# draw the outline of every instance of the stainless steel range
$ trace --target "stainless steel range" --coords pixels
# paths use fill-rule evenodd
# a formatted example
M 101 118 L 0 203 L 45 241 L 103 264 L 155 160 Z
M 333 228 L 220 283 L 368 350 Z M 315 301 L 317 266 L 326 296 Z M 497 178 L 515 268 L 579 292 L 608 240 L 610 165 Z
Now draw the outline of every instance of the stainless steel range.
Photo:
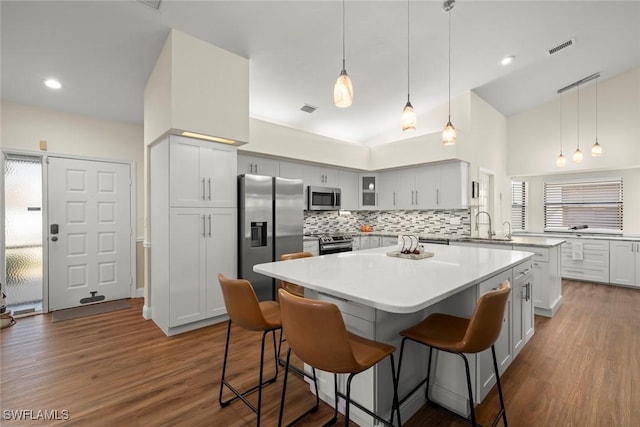
M 319 254 L 324 255 L 343 252 L 348 252 L 353 250 L 353 238 L 348 235 L 319 235 Z

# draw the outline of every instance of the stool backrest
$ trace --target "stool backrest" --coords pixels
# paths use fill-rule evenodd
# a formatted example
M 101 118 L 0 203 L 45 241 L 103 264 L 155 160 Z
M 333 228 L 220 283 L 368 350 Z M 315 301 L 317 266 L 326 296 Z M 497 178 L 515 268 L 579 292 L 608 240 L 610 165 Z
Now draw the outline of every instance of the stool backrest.
M 462 341 L 461 352 L 471 353 L 475 353 L 483 351 L 492 346 L 496 341 L 501 331 L 506 305 L 509 295 L 511 289 L 509 280 L 504 280 L 498 289 L 483 294 L 478 301 L 464 337 Z
M 357 372 L 361 369 L 353 354 L 345 324 L 341 314 L 336 305 L 328 302 L 301 298 L 290 293 L 280 288 L 279 293 L 283 332 L 292 351 L 304 362 L 318 369 L 334 373 L 346 373 Z
M 268 324 L 265 320 L 259 305 L 258 299 L 250 282 L 244 279 L 234 279 L 226 278 L 222 273 L 218 273 L 218 278 L 221 288 L 227 312 L 230 320 L 245 329 L 255 331 L 260 331 L 268 329 Z
M 282 280 L 280 282 L 280 286 L 289 292 L 295 295 L 300 296 L 304 296 L 304 289 L 302 286 L 296 285 L 286 281 Z M 290 253 L 281 255 L 281 260 L 285 261 L 288 260 L 311 257 L 314 255 L 309 252 L 298 252 L 296 253 Z

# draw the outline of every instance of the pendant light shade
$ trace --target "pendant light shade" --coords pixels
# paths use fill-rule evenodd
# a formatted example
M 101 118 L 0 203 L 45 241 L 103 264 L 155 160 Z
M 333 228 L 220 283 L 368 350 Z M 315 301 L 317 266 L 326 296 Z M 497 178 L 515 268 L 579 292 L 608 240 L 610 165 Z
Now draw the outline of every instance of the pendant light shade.
M 416 129 L 416 115 L 410 100 L 410 1 L 407 0 L 407 102 L 403 109 L 401 119 L 401 125 L 402 131 L 406 132 L 415 131 Z
M 443 131 L 442 138 L 444 146 L 445 145 L 451 145 L 455 144 L 456 140 L 456 132 L 455 128 L 449 119 Z
M 342 51 L 343 55 L 342 62 L 342 69 L 338 77 L 334 86 L 334 103 L 337 107 L 346 108 L 352 105 L 353 99 L 353 86 L 350 78 L 347 73 L 345 65 L 345 0 L 343 0 L 342 5 Z
M 583 158 L 583 154 L 579 147 L 578 146 L 576 150 L 573 154 L 573 161 L 576 163 L 578 163 L 582 162 Z
M 351 80 L 347 73 L 344 67 L 338 77 L 334 87 L 334 102 L 336 106 L 342 108 L 346 108 L 352 105 L 353 99 L 353 88 Z
M 448 121 L 443 131 L 442 140 L 444 145 L 453 145 L 456 141 L 456 132 L 455 128 L 451 122 L 451 10 L 454 6 L 456 0 L 445 0 L 443 4 L 443 10 L 448 13 L 448 26 L 449 30 L 448 41 L 448 100 Z
M 602 148 L 599 143 L 598 140 L 598 80 L 596 77 L 596 102 L 595 109 L 596 113 L 595 122 L 595 129 L 596 131 L 595 142 L 591 149 L 591 155 L 594 157 L 600 157 L 602 154 Z
M 416 116 L 412 105 L 408 100 L 403 110 L 401 120 L 402 130 L 406 132 L 409 131 L 416 131 Z

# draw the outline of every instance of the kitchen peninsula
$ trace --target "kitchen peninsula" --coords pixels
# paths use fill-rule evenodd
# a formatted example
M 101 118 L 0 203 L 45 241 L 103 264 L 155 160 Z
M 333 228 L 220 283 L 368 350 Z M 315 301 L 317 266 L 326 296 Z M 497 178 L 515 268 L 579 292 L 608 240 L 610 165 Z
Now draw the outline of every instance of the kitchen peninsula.
M 507 279 L 512 283 L 512 290 L 506 312 L 503 330 L 495 345 L 501 372 L 508 366 L 533 333 L 533 311 L 531 295 L 533 282 L 532 267 L 533 253 L 468 247 L 425 244 L 425 250 L 434 253 L 434 257 L 418 260 L 396 258 L 385 255 L 393 248 L 389 247 L 254 265 L 254 272 L 305 286 L 305 297 L 333 302 L 340 308 L 348 329 L 357 334 L 400 347 L 399 331 L 421 320 L 430 313 L 441 312 L 467 317 L 471 315 L 479 296 Z M 439 352 L 435 360 L 436 373 L 431 392 L 434 398 L 459 413 L 466 414 L 469 409 L 464 376 L 458 375 L 462 366 L 458 357 Z M 375 367 L 355 377 L 352 386 L 352 392 L 355 399 L 384 415 L 390 413 L 392 385 L 389 370 Z M 427 349 L 407 345 L 399 391 L 401 396 L 417 384 L 426 372 Z M 495 382 L 489 350 L 470 358 L 476 403 L 482 401 Z M 333 379 L 329 374 L 319 373 L 319 392 L 322 399 L 333 405 Z M 403 419 L 407 419 L 424 404 L 423 393 L 417 393 L 402 406 Z M 373 425 L 373 420 L 354 407 L 351 416 L 359 425 Z M 345 387 L 342 378 L 338 387 Z

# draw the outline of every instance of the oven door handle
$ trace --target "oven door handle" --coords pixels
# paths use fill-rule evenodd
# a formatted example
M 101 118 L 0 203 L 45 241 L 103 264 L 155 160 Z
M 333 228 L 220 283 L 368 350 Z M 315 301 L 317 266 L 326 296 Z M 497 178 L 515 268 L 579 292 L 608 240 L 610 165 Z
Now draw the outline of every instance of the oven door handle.
M 352 249 L 352 243 L 336 243 L 334 244 L 325 244 L 321 246 L 321 251 L 339 249 Z

